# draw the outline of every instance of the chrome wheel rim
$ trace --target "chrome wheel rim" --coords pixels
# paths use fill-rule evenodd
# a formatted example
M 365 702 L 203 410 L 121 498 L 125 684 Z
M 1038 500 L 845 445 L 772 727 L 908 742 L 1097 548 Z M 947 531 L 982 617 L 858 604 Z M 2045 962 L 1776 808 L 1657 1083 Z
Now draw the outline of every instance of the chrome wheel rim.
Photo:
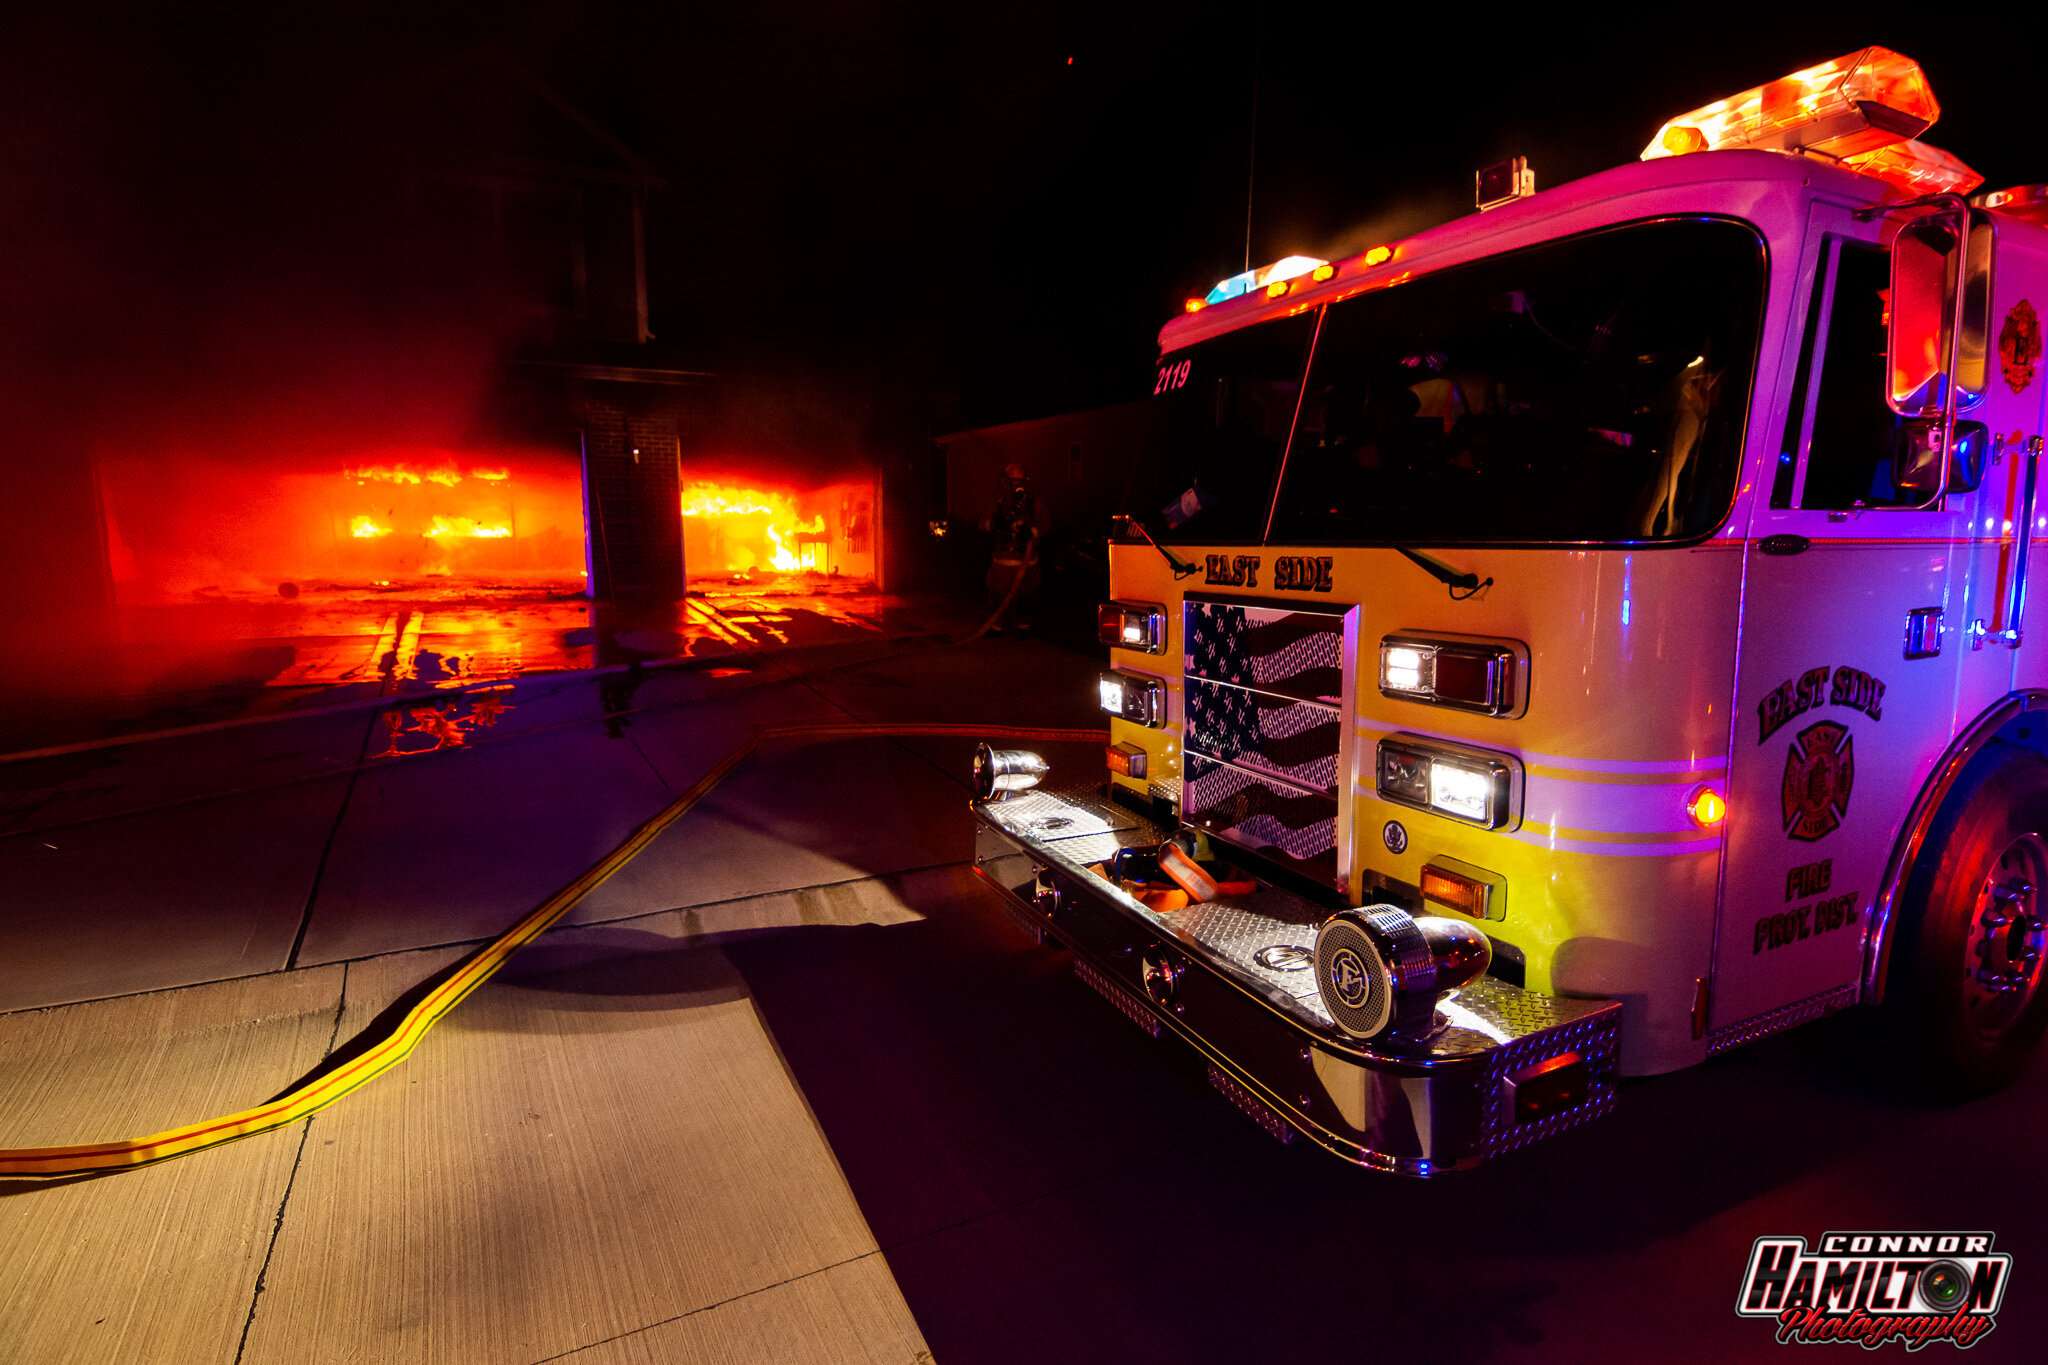
M 2030 831 L 2016 836 L 1999 854 L 1978 889 L 1964 951 L 1963 1007 L 1966 1020 L 1981 1036 L 1994 1037 L 2007 1031 L 2022 1017 L 2040 987 L 2048 929 L 2048 842 Z

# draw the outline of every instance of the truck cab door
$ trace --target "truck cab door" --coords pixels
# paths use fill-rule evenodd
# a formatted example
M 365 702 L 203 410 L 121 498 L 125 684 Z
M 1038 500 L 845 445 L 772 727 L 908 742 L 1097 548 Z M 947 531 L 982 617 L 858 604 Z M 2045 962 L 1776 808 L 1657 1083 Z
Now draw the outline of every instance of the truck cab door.
M 1877 227 L 1824 204 L 1816 206 L 1799 277 L 1807 286 L 1797 361 L 1783 400 L 1763 418 L 1783 433 L 1779 458 L 1753 504 L 1746 554 L 1729 771 L 1728 832 L 1707 1024 L 1710 1037 L 1786 1008 L 1816 1014 L 1852 998 L 1860 979 L 1869 908 L 1901 818 L 1926 770 L 1947 745 L 1957 700 L 1964 592 L 1953 580 L 1970 499 L 1918 511 L 1892 485 L 1890 455 L 1897 419 L 1887 406 L 1885 300 L 1890 264 Z M 1936 619 L 1950 627 L 1937 652 L 1925 647 Z

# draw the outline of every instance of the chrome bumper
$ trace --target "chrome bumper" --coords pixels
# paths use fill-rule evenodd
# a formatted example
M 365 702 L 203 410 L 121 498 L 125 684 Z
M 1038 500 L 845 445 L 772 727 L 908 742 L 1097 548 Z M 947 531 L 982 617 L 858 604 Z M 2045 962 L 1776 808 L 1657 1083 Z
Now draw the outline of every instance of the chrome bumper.
M 1247 897 L 1156 914 L 1087 868 L 1127 846 L 1155 846 L 1173 832 L 1105 799 L 1101 791 L 1051 788 L 1025 792 L 1002 801 L 976 802 L 976 871 L 1002 892 L 1013 919 L 1039 942 L 1055 941 L 1076 953 L 1076 974 L 1154 1037 L 1171 1031 L 1207 1057 L 1212 1084 L 1277 1138 L 1303 1135 L 1359 1165 L 1420 1177 L 1464 1169 L 1607 1112 L 1614 1102 L 1620 1004 L 1540 995 L 1485 977 L 1443 998 L 1435 1031 L 1420 1040 L 1360 1042 L 1338 1029 L 1323 1006 L 1310 969 L 1279 970 L 1258 961 L 1261 950 L 1286 945 L 1310 950 L 1329 908 L 1270 885 Z M 1584 1066 L 1583 1094 L 1567 1107 L 1517 1104 L 1535 1078 L 1574 1056 Z

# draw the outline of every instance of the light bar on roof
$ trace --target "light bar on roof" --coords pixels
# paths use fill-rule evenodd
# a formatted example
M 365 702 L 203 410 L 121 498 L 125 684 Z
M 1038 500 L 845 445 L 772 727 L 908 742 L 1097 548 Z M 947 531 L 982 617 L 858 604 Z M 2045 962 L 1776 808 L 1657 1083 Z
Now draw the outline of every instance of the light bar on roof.
M 1678 116 L 1663 125 L 1641 156 L 1644 160 L 1696 151 L 1753 148 L 1812 151 L 1842 159 L 1920 135 L 1939 118 L 1939 108 L 1923 71 L 1913 60 L 1887 48 L 1872 46 Z
M 1205 305 L 1217 304 L 1275 283 L 1284 282 L 1312 272 L 1327 262 L 1319 258 L 1299 255 L 1290 255 L 1268 265 L 1246 271 L 1217 283 L 1204 299 Z
M 1925 143 L 1910 139 L 1844 158 L 1844 165 L 1860 174 L 1879 179 L 1912 196 L 1946 193 L 1967 194 L 1982 183 L 1984 178 L 1952 154 Z

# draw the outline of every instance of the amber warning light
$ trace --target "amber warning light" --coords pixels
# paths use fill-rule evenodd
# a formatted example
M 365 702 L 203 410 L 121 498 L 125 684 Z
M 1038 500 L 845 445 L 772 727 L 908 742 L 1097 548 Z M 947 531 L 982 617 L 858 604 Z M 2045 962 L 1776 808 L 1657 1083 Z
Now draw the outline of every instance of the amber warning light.
M 1939 107 L 1923 71 L 1913 60 L 1887 48 L 1872 46 L 1681 114 L 1663 125 L 1641 156 L 1644 160 L 1696 151 L 1744 147 L 1811 151 L 1842 158 L 1920 135 L 1939 118 Z
M 1720 823 L 1728 813 L 1726 799 L 1713 787 L 1702 785 L 1693 791 L 1687 803 L 1688 814 L 1695 824 L 1702 828 L 1709 828 Z
M 1506 883 L 1504 877 L 1455 860 L 1440 857 L 1431 859 L 1422 869 L 1420 890 L 1425 901 L 1483 921 L 1505 919 Z
M 1664 124 L 1640 156 L 1645 160 L 1704 151 L 1747 148 L 1806 153 L 1841 162 L 1847 169 L 1882 181 L 1910 194 L 1969 191 L 1983 179 L 1949 153 L 1914 140 L 1937 121 L 1940 110 L 1924 72 L 1912 59 L 1887 48 L 1872 46 L 1684 113 Z

